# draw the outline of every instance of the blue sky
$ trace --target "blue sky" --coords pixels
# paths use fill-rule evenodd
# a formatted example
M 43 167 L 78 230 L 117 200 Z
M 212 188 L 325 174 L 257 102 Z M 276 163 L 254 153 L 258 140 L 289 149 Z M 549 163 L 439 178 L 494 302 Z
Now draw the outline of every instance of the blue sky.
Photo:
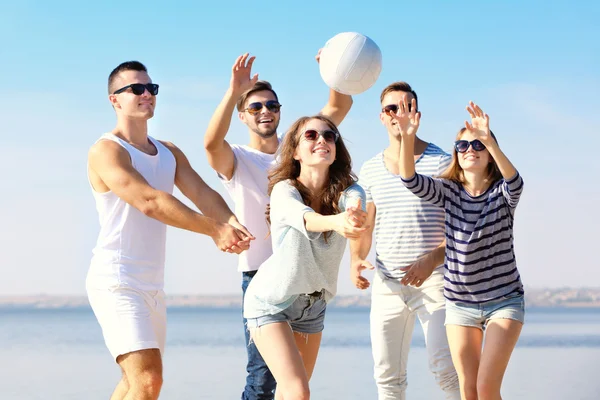
M 3 5 L 0 20 L 1 127 L 0 166 L 2 173 L 0 247 L 0 294 L 83 294 L 85 275 L 99 226 L 86 177 L 86 150 L 103 133 L 112 129 L 116 120 L 106 97 L 106 75 L 120 62 L 136 58 L 146 64 L 154 81 L 161 85 L 156 117 L 150 123 L 152 135 L 178 144 L 207 182 L 229 199 L 205 159 L 201 141 L 210 116 L 228 86 L 231 63 L 244 51 L 257 56 L 254 70 L 275 86 L 283 105 L 280 133 L 301 115 L 314 114 L 326 103 L 327 88 L 320 78 L 314 56 L 329 38 L 343 31 L 358 31 L 371 37 L 383 51 L 383 70 L 374 87 L 355 97 L 354 107 L 340 128 L 353 156 L 355 170 L 387 145 L 387 136 L 378 119 L 380 90 L 392 81 L 405 80 L 417 91 L 423 116 L 419 136 L 448 150 L 467 113 L 463 110 L 469 100 L 477 101 L 490 115 L 491 125 L 501 145 L 525 178 L 526 188 L 517 212 L 515 230 L 517 258 L 525 286 L 599 286 L 600 269 L 593 252 L 598 238 L 600 190 L 597 185 L 600 172 L 595 151 L 600 144 L 598 115 L 600 84 L 600 5 L 590 2 L 514 1 L 492 2 L 404 2 L 351 5 L 346 1 L 305 1 L 287 5 L 236 1 L 203 3 L 175 2 L 104 1 L 93 4 L 71 1 L 22 1 Z M 215 251 L 212 239 L 173 229 L 169 230 L 166 285 L 168 293 L 238 293 L 240 284 L 235 257 Z M 246 128 L 234 118 L 228 139 L 236 143 L 247 143 Z M 349 283 L 346 260 L 341 267 L 339 291 L 343 294 L 357 293 Z

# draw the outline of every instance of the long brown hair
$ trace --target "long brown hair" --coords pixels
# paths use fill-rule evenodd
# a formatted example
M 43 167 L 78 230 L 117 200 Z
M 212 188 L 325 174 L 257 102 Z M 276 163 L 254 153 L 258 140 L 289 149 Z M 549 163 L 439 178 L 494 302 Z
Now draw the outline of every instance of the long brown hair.
M 278 151 L 278 164 L 270 171 L 268 192 L 270 196 L 274 186 L 279 182 L 287 180 L 298 190 L 305 204 L 310 205 L 316 201 L 319 206 L 317 211 L 323 215 L 332 215 L 340 212 L 338 202 L 343 191 L 358 180 L 356 176 L 352 171 L 351 157 L 336 126 L 329 118 L 322 115 L 300 117 L 291 127 L 286 134 Z M 329 168 L 329 181 L 320 193 L 313 193 L 297 179 L 300 174 L 300 162 L 294 159 L 294 154 L 301 138 L 302 130 L 308 122 L 315 119 L 320 120 L 326 123 L 328 127 L 339 135 L 336 145 L 336 158 Z M 268 214 L 266 219 L 270 222 Z
M 438 177 L 462 184 L 465 182 L 464 176 L 464 172 L 458 161 L 458 153 L 454 147 L 451 163 L 447 169 Z M 484 181 L 490 186 L 499 180 L 503 178 L 494 158 L 490 155 L 490 161 L 487 167 L 487 175 Z M 464 127 L 459 130 L 455 140 L 459 140 L 467 129 L 466 127 Z M 497 142 L 495 135 L 490 131 L 492 138 Z

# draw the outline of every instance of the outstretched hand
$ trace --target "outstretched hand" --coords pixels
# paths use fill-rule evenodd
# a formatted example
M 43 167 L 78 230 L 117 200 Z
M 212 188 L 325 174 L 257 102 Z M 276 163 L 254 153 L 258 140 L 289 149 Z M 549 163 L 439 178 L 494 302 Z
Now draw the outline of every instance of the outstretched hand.
M 240 95 L 247 90 L 253 87 L 258 79 L 258 73 L 251 77 L 251 69 L 256 56 L 249 56 L 249 53 L 245 53 L 237 58 L 232 68 L 232 75 L 230 83 L 230 87 L 233 92 Z
M 485 145 L 492 144 L 494 140 L 491 135 L 489 127 L 489 116 L 483 112 L 481 108 L 473 102 L 471 100 L 466 108 L 469 113 L 471 117 L 471 124 L 469 121 L 465 121 L 465 125 L 466 129 L 470 131 L 474 135 Z
M 406 94 L 398 105 L 398 110 L 389 114 L 395 121 L 400 134 L 403 137 L 413 136 L 417 133 L 420 123 L 421 113 L 416 110 L 417 108 L 416 99 L 413 98 L 410 103 L 410 108 Z
M 355 206 L 350 206 L 346 208 L 347 218 L 350 223 L 351 224 L 356 227 L 363 227 L 367 219 L 368 214 L 362 208 L 362 199 L 358 198 Z
M 358 239 L 363 233 L 367 231 L 369 227 L 364 225 L 364 221 L 366 221 L 366 213 L 361 210 L 350 209 L 339 214 L 335 215 L 336 221 L 334 229 L 339 234 L 348 239 Z
M 366 260 L 356 260 L 351 263 L 350 276 L 351 280 L 356 287 L 361 290 L 367 289 L 370 285 L 370 283 L 367 278 L 366 278 L 361 275 L 362 271 L 367 270 L 373 270 L 374 266 L 370 262 Z

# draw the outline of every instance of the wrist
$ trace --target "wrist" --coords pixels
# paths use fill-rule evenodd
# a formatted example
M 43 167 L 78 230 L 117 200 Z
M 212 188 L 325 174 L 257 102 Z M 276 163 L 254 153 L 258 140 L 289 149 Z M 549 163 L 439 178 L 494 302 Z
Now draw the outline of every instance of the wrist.
M 209 218 L 209 223 L 208 234 L 210 237 L 215 238 L 218 236 L 219 232 L 221 229 L 225 224 Z
M 243 91 L 229 87 L 229 88 L 226 93 L 225 97 L 231 102 L 233 102 L 235 103 L 243 93 Z
M 485 146 L 487 150 L 491 153 L 496 152 L 499 148 L 498 143 L 492 138 L 487 142 L 489 143 L 484 143 Z

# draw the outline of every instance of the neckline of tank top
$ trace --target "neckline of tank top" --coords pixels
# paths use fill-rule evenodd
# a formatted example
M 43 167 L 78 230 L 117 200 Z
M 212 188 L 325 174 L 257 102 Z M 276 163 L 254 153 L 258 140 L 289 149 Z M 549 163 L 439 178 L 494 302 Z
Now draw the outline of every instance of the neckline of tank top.
M 156 139 L 152 138 L 149 135 L 147 138 L 148 142 L 154 146 L 156 153 L 154 154 L 150 154 L 140 149 L 133 144 L 113 134 L 108 134 L 113 136 L 119 140 L 135 150 L 139 153 L 145 156 L 150 157 L 157 157 L 160 153 L 159 147 Z

